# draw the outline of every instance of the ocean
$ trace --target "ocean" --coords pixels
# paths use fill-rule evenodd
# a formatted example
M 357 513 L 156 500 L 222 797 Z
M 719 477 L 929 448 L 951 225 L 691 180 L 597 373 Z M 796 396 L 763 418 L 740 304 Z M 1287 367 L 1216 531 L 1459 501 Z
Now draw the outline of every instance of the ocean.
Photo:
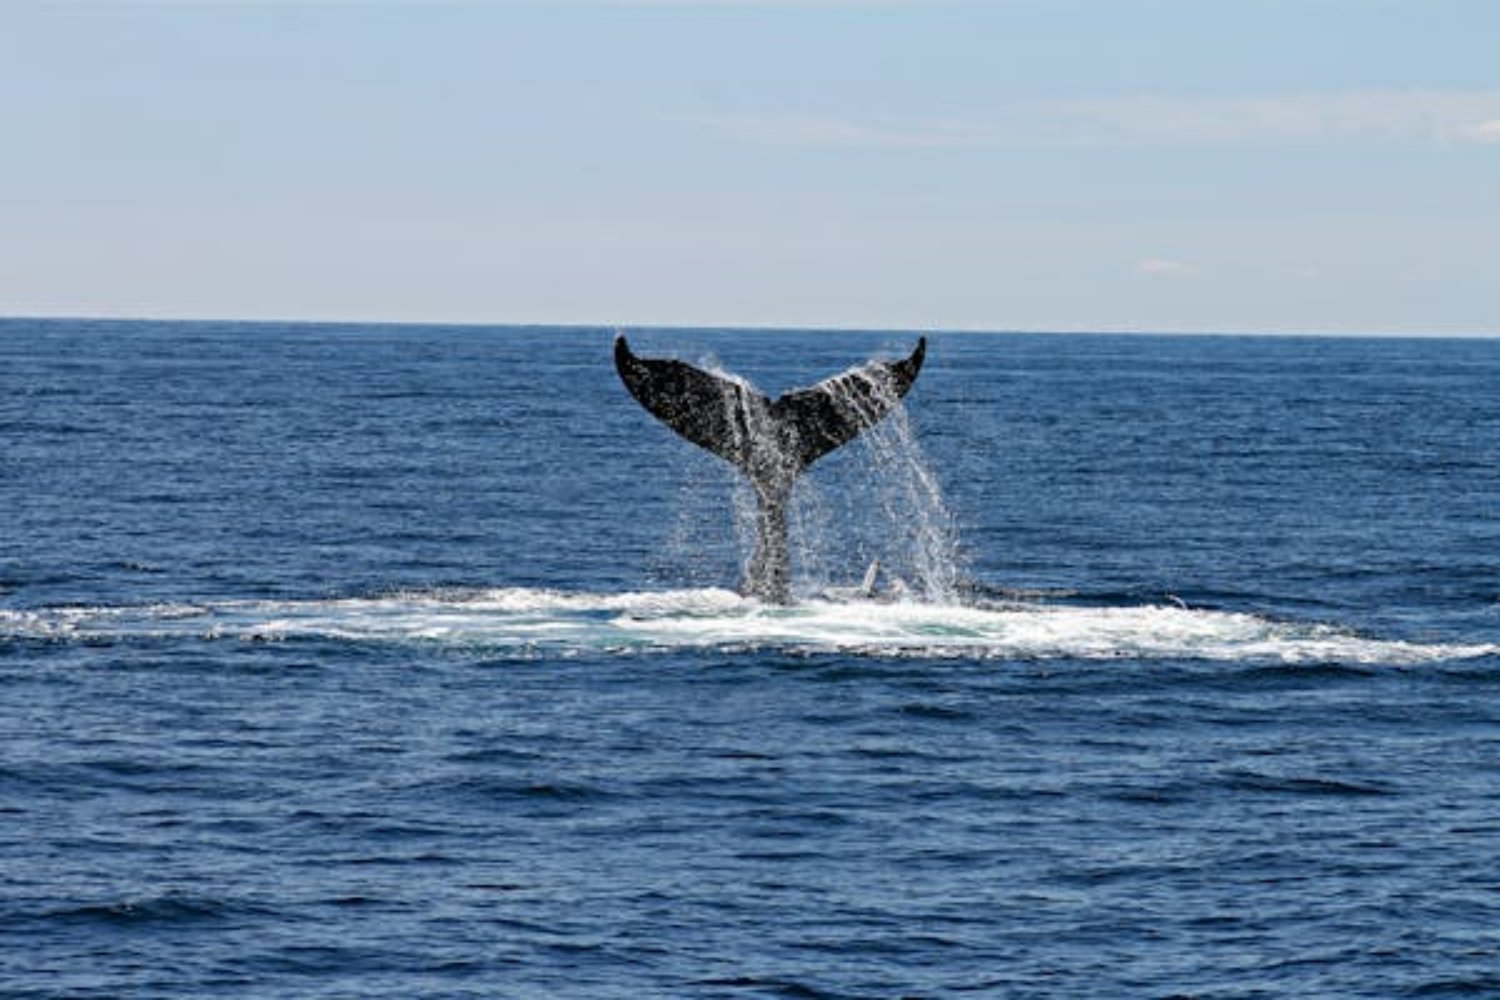
M 1500 996 L 1500 340 L 930 333 L 927 363 L 901 413 L 813 467 L 794 500 L 792 606 L 769 606 L 737 595 L 751 505 L 727 464 L 679 439 L 634 403 L 614 374 L 611 329 L 0 320 L 0 997 L 1388 998 Z M 913 346 L 918 332 L 629 330 L 636 351 L 730 369 L 773 395 Z M 874 595 L 852 591 L 878 561 Z

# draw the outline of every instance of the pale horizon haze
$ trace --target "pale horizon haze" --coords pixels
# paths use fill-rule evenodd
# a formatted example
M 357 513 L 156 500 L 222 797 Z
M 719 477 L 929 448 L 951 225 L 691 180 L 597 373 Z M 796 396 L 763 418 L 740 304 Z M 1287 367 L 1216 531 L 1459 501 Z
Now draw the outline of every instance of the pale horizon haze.
M 1500 335 L 1500 3 L 1456 0 L 996 0 L 989 2 L 613 0 L 379 2 L 375 0 L 0 0 L 0 315 L 649 326 Z

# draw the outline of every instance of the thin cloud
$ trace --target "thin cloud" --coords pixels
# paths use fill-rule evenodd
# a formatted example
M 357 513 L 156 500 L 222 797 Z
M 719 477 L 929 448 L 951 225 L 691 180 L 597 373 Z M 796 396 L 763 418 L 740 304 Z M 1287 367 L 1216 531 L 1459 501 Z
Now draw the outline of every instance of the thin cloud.
M 923 0 L 40 0 L 46 6 L 107 8 L 111 6 L 243 8 L 264 7 L 294 8 L 299 7 L 403 7 L 413 8 L 448 7 L 546 8 L 553 7 L 604 8 L 801 8 L 824 7 L 859 8 L 887 8 L 919 6 Z M 982 0 L 966 0 L 976 4 Z
M 759 145 L 813 147 L 892 148 L 969 148 L 993 145 L 996 140 L 990 129 L 978 123 L 955 120 L 861 120 L 834 116 L 738 114 L 688 117 L 691 123 L 731 139 Z
M 678 7 L 701 8 L 742 7 L 766 7 L 777 8 L 810 7 L 882 8 L 920 6 L 921 0 L 574 0 L 575 4 L 617 7 Z
M 1186 261 L 1164 258 L 1146 258 L 1137 261 L 1134 267 L 1135 273 L 1142 276 L 1156 278 L 1178 278 L 1189 277 L 1198 273 L 1199 267 Z
M 1500 143 L 1500 118 L 1494 118 L 1459 129 L 1458 138 L 1468 141 L 1480 143 Z
M 1153 96 L 1012 102 L 984 115 L 968 117 L 867 117 L 797 114 L 746 114 L 699 116 L 689 119 L 699 126 L 735 140 L 764 145 L 835 148 L 954 149 L 1154 147 L 1225 146 L 1344 142 L 1416 144 L 1500 143 L 1500 91 L 1417 91 L 1372 91 L 1228 98 Z

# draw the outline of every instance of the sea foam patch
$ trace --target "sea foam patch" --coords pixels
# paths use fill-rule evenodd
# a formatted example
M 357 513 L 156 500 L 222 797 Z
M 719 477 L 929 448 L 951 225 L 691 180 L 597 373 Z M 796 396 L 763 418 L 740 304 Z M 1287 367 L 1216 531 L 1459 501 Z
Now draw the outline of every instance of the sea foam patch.
M 1031 602 L 951 603 L 813 600 L 785 607 L 764 604 L 721 589 L 647 591 L 609 594 L 526 588 L 421 592 L 326 600 L 244 601 L 0 610 L 0 640 L 95 641 L 157 639 L 269 641 L 320 640 L 384 643 L 435 643 L 526 655 L 629 654 L 656 650 L 773 651 L 900 657 L 1008 659 L 1189 659 L 1283 663 L 1415 664 L 1500 654 L 1495 644 L 1418 643 L 1363 636 L 1328 624 L 1281 621 L 1246 613 L 1159 605 L 1089 607 Z

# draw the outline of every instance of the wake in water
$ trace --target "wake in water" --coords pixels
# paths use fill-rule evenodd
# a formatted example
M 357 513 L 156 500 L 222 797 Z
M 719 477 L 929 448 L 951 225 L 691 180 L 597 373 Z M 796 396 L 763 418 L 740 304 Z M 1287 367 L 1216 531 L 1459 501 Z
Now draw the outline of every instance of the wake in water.
M 1416 664 L 1500 654 L 1500 645 L 1402 642 L 1366 637 L 1324 624 L 1282 622 L 1244 613 L 1161 605 L 1094 607 L 999 601 L 939 604 L 913 601 L 811 600 L 789 607 L 770 605 L 718 589 L 602 594 L 521 588 L 459 592 L 444 591 L 334 600 L 236 601 L 132 607 L 69 607 L 33 610 L 0 610 L 0 640 L 97 641 L 141 640 L 338 641 L 361 643 L 435 643 L 505 657 L 630 655 L 662 651 L 775 652 L 903 658 L 1036 659 L 1176 659 L 1297 664 Z

